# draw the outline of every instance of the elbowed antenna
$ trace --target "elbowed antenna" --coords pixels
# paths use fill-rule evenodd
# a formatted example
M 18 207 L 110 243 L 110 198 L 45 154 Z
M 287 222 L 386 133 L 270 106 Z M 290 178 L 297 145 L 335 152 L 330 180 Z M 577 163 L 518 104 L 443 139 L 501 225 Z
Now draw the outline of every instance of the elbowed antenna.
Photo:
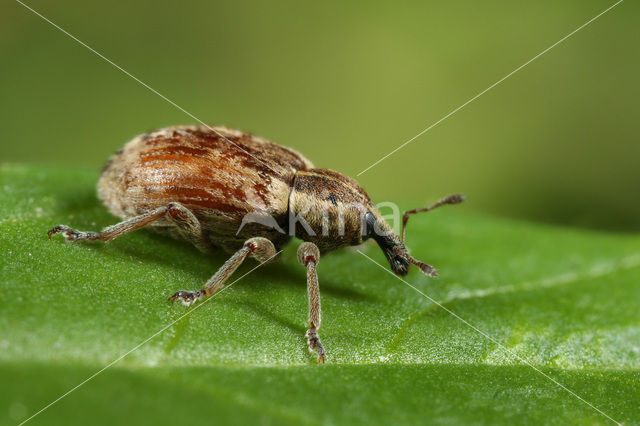
M 432 266 L 424 262 L 419 261 L 410 255 L 405 244 L 406 225 L 410 215 L 433 210 L 438 207 L 449 204 L 457 204 L 466 200 L 465 196 L 461 194 L 453 194 L 442 199 L 436 203 L 425 208 L 409 210 L 403 213 L 403 217 L 401 235 L 401 245 L 394 248 L 394 252 L 398 256 L 404 257 L 408 262 L 416 266 L 427 276 L 436 277 L 438 274 L 436 269 Z
M 452 194 L 442 199 L 434 204 L 424 208 L 419 209 L 417 208 L 403 213 L 402 227 L 401 234 L 401 241 L 404 245 L 405 239 L 406 229 L 406 225 L 411 214 L 415 214 L 423 212 L 427 212 L 433 210 L 438 207 L 449 204 L 457 204 L 462 202 L 466 200 L 465 196 L 461 194 Z M 421 262 L 416 261 L 414 258 L 410 258 L 413 259 L 412 263 L 420 267 Z

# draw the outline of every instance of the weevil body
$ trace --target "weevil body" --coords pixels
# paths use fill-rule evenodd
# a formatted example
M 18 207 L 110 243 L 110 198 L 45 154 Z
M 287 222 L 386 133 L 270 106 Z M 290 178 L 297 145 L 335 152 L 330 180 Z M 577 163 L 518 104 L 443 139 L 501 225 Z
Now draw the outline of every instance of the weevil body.
M 384 220 L 364 190 L 353 180 L 335 171 L 314 168 L 312 163 L 298 152 L 244 132 L 223 127 L 195 126 L 181 126 L 164 129 L 136 137 L 115 154 L 105 166 L 98 184 L 98 196 L 109 210 L 124 221 L 106 228 L 101 233 L 78 231 L 63 225 L 55 226 L 48 234 L 62 233 L 68 241 L 89 240 L 109 241 L 127 232 L 147 226 L 156 231 L 189 241 L 204 252 L 219 248 L 234 254 L 205 285 L 202 290 L 177 292 L 169 299 L 180 300 L 186 305 L 216 293 L 247 256 L 262 262 L 271 260 L 293 236 L 304 241 L 298 249 L 298 259 L 306 267 L 309 301 L 309 329 L 307 333 L 309 348 L 318 352 L 318 361 L 324 361 L 325 353 L 317 332 L 321 323 L 319 289 L 316 268 L 321 254 L 349 245 L 358 245 L 372 237 L 380 245 L 395 274 L 406 275 L 411 264 L 417 265 L 426 274 L 434 276 L 436 269 L 411 257 L 404 244 L 404 228 L 410 214 L 430 210 L 440 205 L 463 201 L 463 196 L 453 195 L 427 208 L 404 213 L 402 234 L 399 238 Z

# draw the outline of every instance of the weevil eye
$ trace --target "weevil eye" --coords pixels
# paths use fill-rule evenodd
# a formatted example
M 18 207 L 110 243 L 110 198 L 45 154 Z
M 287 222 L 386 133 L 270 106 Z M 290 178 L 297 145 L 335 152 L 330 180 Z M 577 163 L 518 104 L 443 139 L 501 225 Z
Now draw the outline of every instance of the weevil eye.
M 372 237 L 374 237 L 375 228 L 376 222 L 375 216 L 370 212 L 366 212 L 364 220 L 364 227 L 362 230 L 363 240 L 367 240 Z

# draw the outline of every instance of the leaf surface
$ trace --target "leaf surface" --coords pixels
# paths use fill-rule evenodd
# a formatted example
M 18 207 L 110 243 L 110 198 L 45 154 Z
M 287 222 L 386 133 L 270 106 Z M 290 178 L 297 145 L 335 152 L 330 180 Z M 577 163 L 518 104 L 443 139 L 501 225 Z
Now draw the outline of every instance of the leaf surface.
M 317 365 L 305 342 L 307 305 L 304 269 L 296 262 L 294 246 L 288 247 L 278 261 L 258 268 L 181 319 L 188 309 L 166 302 L 175 290 L 200 288 L 226 258 L 225 254 L 205 255 L 189 245 L 140 230 L 109 243 L 67 244 L 60 237 L 49 241 L 45 232 L 58 223 L 84 230 L 97 230 L 116 222 L 95 198 L 96 172 L 4 165 L 0 170 L 0 202 L 4 209 L 0 224 L 1 281 L 0 348 L 0 423 L 13 424 L 25 419 L 140 343 L 144 344 L 32 420 L 29 424 L 208 423 L 326 424 L 453 423 L 493 424 L 499 422 L 523 424 L 558 423 L 609 424 L 609 419 L 541 374 L 546 374 L 618 422 L 639 423 L 640 379 L 640 237 L 538 225 L 465 213 L 463 208 L 445 208 L 411 220 L 407 238 L 413 254 L 439 268 L 440 278 L 432 279 L 413 271 L 404 279 L 482 332 L 480 333 L 352 249 L 325 255 L 318 267 L 322 298 L 323 322 L 320 334 L 327 351 L 327 365 Z M 373 244 L 362 248 L 366 255 L 384 265 L 384 256 Z M 232 280 L 250 271 L 257 264 L 248 260 Z

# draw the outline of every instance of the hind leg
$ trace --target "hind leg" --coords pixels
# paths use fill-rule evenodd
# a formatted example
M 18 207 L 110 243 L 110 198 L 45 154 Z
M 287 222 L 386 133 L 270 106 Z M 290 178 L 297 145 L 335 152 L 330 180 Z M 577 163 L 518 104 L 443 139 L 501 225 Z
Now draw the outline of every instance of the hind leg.
M 169 299 L 172 303 L 179 299 L 184 305 L 188 306 L 197 301 L 214 294 L 219 291 L 227 280 L 243 262 L 248 257 L 253 257 L 261 263 L 267 262 L 276 256 L 277 252 L 272 242 L 266 238 L 256 237 L 247 240 L 241 249 L 236 252 L 231 258 L 226 261 L 223 265 L 206 283 L 202 289 L 193 291 L 182 290 L 173 294 Z
M 126 233 L 142 228 L 151 223 L 161 218 L 165 217 L 175 224 L 181 236 L 204 252 L 210 250 L 210 245 L 206 240 L 203 235 L 200 223 L 193 213 L 181 204 L 176 202 L 173 202 L 149 212 L 107 227 L 100 232 L 88 232 L 76 230 L 64 225 L 58 225 L 47 232 L 50 239 L 53 234 L 61 233 L 67 241 L 72 242 L 86 240 L 93 240 L 110 241 Z

